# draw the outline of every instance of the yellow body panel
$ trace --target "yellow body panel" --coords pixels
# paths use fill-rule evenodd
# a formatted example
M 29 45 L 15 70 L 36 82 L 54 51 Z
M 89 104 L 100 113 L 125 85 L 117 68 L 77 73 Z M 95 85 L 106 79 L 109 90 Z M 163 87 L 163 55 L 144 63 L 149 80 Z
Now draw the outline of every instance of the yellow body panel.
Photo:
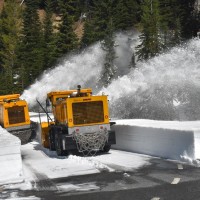
M 54 117 L 54 124 L 58 126 L 65 126 L 68 128 L 88 126 L 107 124 L 110 124 L 109 117 L 109 112 L 107 96 L 103 95 L 96 96 L 92 96 L 92 89 L 82 89 L 79 91 L 75 90 L 51 92 L 47 95 L 52 105 L 52 109 Z M 49 129 L 51 123 L 45 122 L 41 123 L 42 131 L 41 135 L 43 147 L 49 148 Z
M 42 144 L 45 148 L 49 148 L 49 138 L 48 140 L 49 136 L 49 126 L 51 124 L 55 124 L 54 123 L 50 123 L 50 124 L 48 122 L 42 122 L 41 125 L 41 140 Z
M 109 124 L 109 113 L 107 96 L 91 96 L 87 97 L 82 97 L 68 98 L 62 101 L 57 101 L 57 104 L 55 104 L 53 113 L 54 115 L 55 121 L 60 124 L 63 124 L 68 125 L 69 128 L 76 126 L 88 126 L 96 124 Z M 74 118 L 77 114 L 78 113 L 73 113 L 73 104 L 76 103 L 84 103 L 86 102 L 102 102 L 103 104 L 103 110 L 104 118 L 103 120 L 99 122 L 91 123 L 74 124 Z
M 19 126 L 30 125 L 30 118 L 28 110 L 28 106 L 26 102 L 26 101 L 19 99 L 20 95 L 18 94 L 14 94 L 12 95 L 8 95 L 0 96 L 0 125 L 5 128 L 14 127 Z
M 68 98 L 68 96 L 72 94 L 77 92 L 77 90 L 69 90 L 65 91 L 57 91 L 48 93 L 48 95 L 47 95 L 50 100 L 53 106 L 54 105 L 55 105 L 58 99 L 60 98 L 64 99 L 62 98 Z M 92 93 L 92 89 L 88 88 L 90 89 L 81 89 L 82 94 L 83 93 L 87 93 L 85 94 L 90 95 Z
M 19 99 L 20 95 L 21 94 L 12 94 L 10 95 L 4 95 L 0 96 L 0 102 L 5 102 L 6 101 Z

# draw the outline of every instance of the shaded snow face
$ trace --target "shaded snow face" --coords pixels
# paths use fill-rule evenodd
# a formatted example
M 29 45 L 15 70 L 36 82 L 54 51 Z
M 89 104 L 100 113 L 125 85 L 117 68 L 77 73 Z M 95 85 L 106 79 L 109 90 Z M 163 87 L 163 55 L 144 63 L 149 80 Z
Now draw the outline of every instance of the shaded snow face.
M 112 117 L 119 118 L 144 118 L 166 120 L 172 120 L 176 119 L 183 120 L 193 120 L 200 119 L 200 44 L 200 40 L 196 39 L 193 39 L 184 46 L 171 49 L 169 52 L 154 58 L 146 62 L 137 62 L 137 69 L 133 70 L 128 74 L 121 77 L 111 83 L 106 89 L 102 89 L 103 92 L 109 95 L 111 106 Z

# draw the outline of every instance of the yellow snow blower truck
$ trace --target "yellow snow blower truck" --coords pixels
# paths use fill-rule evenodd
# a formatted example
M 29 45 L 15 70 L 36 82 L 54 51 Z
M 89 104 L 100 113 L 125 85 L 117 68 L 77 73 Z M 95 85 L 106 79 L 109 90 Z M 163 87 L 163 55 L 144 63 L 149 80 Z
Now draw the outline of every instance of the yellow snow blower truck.
M 52 150 L 56 150 L 58 156 L 67 155 L 71 152 L 76 151 L 81 152 L 85 155 L 88 155 L 98 151 L 107 152 L 110 150 L 111 144 L 116 144 L 115 132 L 111 130 L 111 124 L 109 120 L 108 100 L 106 95 L 92 96 L 92 89 L 82 89 L 79 85 L 77 90 L 57 91 L 51 92 L 47 94 L 47 98 L 49 102 L 47 105 L 51 103 L 54 120 L 51 121 L 51 119 L 47 112 L 46 113 L 48 116 L 48 122 L 41 122 L 41 141 L 43 146 Z M 38 101 L 38 102 L 42 108 L 42 104 Z
M 12 134 L 16 136 L 21 140 L 21 144 L 25 144 L 29 142 L 33 136 L 33 131 L 34 131 L 31 126 L 31 123 L 29 115 L 28 106 L 26 101 L 20 99 L 20 94 L 12 94 L 10 95 L 6 95 L 0 96 L 0 125 L 7 130 Z

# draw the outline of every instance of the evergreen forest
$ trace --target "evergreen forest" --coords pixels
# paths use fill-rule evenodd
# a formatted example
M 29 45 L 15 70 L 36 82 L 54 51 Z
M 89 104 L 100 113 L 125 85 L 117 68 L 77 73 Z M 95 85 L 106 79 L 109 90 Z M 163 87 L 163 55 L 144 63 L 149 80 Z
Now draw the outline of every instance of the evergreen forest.
M 34 82 L 41 74 L 45 70 L 52 69 L 66 54 L 80 51 L 97 41 L 101 41 L 102 48 L 106 53 L 103 78 L 106 86 L 111 82 L 115 72 L 113 61 L 115 57 L 114 42 L 115 33 L 128 30 L 135 29 L 140 32 L 140 39 L 141 43 L 137 46 L 136 51 L 138 60 L 147 60 L 165 51 L 170 48 L 196 36 L 198 31 L 200 31 L 200 13 L 196 6 L 196 0 L 3 0 L 1 5 L 0 22 L 0 94 L 20 93 Z

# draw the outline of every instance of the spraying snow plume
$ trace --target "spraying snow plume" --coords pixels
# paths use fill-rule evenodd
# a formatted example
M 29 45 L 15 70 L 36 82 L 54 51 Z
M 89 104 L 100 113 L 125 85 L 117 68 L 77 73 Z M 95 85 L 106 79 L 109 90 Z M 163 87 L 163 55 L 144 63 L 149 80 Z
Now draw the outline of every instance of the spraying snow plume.
M 57 66 L 53 69 L 45 72 L 39 80 L 38 80 L 26 90 L 22 93 L 22 98 L 26 99 L 28 103 L 31 108 L 36 104 L 36 98 L 40 100 L 40 101 L 44 101 L 47 93 L 56 90 L 61 90 L 76 89 L 76 87 L 79 83 L 83 87 L 87 87 L 92 88 L 94 93 L 98 92 L 99 88 L 103 85 L 100 80 L 105 59 L 105 52 L 102 50 L 100 42 L 88 48 L 80 54 L 66 57 L 63 63 Z M 121 76 L 130 72 L 130 63 L 133 52 L 134 47 L 138 39 L 138 33 L 133 32 L 129 31 L 130 32 L 116 34 L 116 54 L 115 65 L 117 66 L 118 72 L 115 77 Z
M 114 63 L 116 65 L 117 71 L 115 75 L 115 77 L 120 77 L 129 73 L 132 67 L 132 61 L 133 57 L 135 54 L 135 48 L 139 43 L 139 33 L 135 31 L 128 31 L 124 32 L 121 32 L 115 35 L 115 45 L 116 57 Z
M 178 47 L 174 48 L 169 52 L 154 58 L 146 62 L 141 62 L 137 63 L 137 69 L 133 70 L 127 75 L 121 77 L 111 83 L 108 88 L 101 90 L 105 93 L 109 95 L 111 104 L 111 109 L 113 117 L 122 118 L 144 118 L 166 120 L 182 119 L 185 120 L 193 120 L 200 119 L 200 51 L 200 40 L 194 38 L 183 47 Z
M 76 89 L 76 86 L 79 84 L 85 87 L 95 88 L 100 77 L 104 60 L 104 53 L 100 47 L 100 43 L 90 47 L 78 55 L 75 55 L 68 58 L 61 64 L 53 69 L 48 71 L 44 73 L 40 79 L 38 80 L 26 90 L 23 93 L 21 97 L 24 99 L 26 99 L 30 107 L 33 107 L 36 103 L 36 99 L 37 97 L 40 101 L 44 101 L 48 92 L 55 90 L 61 90 Z
M 100 43 L 90 47 L 80 54 L 69 57 L 60 65 L 48 71 L 27 90 L 26 89 L 21 97 L 28 101 L 30 107 L 34 107 L 36 97 L 41 101 L 45 100 L 47 93 L 54 90 L 60 90 L 75 89 L 76 85 L 80 84 L 84 87 L 88 87 L 92 88 L 94 93 L 103 92 L 109 95 L 110 100 L 111 116 L 115 118 L 143 118 L 165 120 L 193 120 L 200 119 L 200 40 L 194 39 L 181 47 L 177 47 L 173 48 L 168 52 L 151 59 L 146 62 L 140 62 L 136 63 L 136 68 L 131 68 L 130 64 L 135 48 L 139 42 L 137 32 L 116 33 L 115 42 L 116 57 L 115 62 L 117 70 L 115 78 L 110 85 L 106 88 L 99 89 L 103 83 L 99 82 L 104 64 L 105 54 L 101 47 Z

